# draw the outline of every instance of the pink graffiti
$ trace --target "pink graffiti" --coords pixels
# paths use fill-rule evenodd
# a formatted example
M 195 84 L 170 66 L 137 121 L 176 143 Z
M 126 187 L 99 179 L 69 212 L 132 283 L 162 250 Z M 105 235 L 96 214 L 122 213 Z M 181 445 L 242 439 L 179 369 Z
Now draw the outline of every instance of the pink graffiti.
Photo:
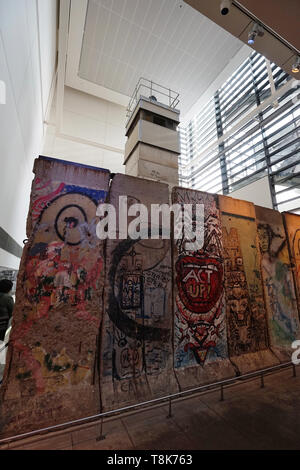
M 50 185 L 50 180 L 48 181 L 43 185 L 38 187 L 37 185 L 41 183 L 42 182 L 40 178 L 36 178 L 35 183 L 35 189 L 38 191 L 42 190 L 43 189 L 44 189 Z
M 42 196 L 36 200 L 33 204 L 32 209 L 32 217 L 34 220 L 38 218 L 41 212 L 55 196 L 59 194 L 64 189 L 65 183 L 61 183 L 57 189 L 51 193 L 44 196 Z
M 216 339 L 220 337 L 220 324 L 214 324 L 215 320 L 219 319 L 222 313 L 222 308 L 223 304 L 221 299 L 213 309 L 205 315 L 203 314 L 195 314 L 186 309 L 178 297 L 177 296 L 176 302 L 179 312 L 177 315 L 179 321 L 186 323 L 187 328 L 185 332 L 183 328 L 179 329 L 181 335 L 180 342 L 186 338 L 187 342 L 184 347 L 184 351 L 187 352 L 190 348 L 197 355 L 199 363 L 203 364 L 210 348 L 216 348 Z
M 31 372 L 36 384 L 37 393 L 44 393 L 45 385 L 42 373 L 41 365 L 34 357 L 30 348 L 24 344 L 34 324 L 44 317 L 48 317 L 52 307 L 68 303 L 75 307 L 75 317 L 79 320 L 84 320 L 99 330 L 101 320 L 87 311 L 85 304 L 91 300 L 92 290 L 97 290 L 97 281 L 103 267 L 103 261 L 100 256 L 89 269 L 85 266 L 86 260 L 80 258 L 76 250 L 69 253 L 69 260 L 62 259 L 62 249 L 65 245 L 61 242 L 52 242 L 47 247 L 46 251 L 29 257 L 26 267 L 24 285 L 25 294 L 30 304 L 35 304 L 37 308 L 32 311 L 32 316 L 13 329 L 11 340 L 12 345 L 20 354 L 28 368 Z

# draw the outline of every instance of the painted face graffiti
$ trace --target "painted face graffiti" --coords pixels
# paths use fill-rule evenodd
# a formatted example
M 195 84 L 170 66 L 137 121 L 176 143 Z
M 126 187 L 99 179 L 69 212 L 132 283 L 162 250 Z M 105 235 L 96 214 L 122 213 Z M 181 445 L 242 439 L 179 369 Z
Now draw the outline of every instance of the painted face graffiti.
M 228 328 L 228 342 L 229 352 L 232 357 L 266 348 L 266 321 L 263 302 L 262 304 L 258 292 L 260 285 L 259 266 L 257 260 L 256 233 L 255 220 L 251 221 L 235 218 L 233 214 L 227 215 L 222 214 L 224 224 L 223 235 L 225 266 L 225 290 Z M 244 233 L 247 233 L 250 247 L 255 256 L 250 258 L 249 253 L 241 250 L 243 246 L 241 241 Z M 269 245 L 268 238 L 265 231 L 262 231 L 263 238 L 262 243 L 262 249 L 267 249 Z M 252 270 L 246 272 L 245 266 L 250 266 L 249 259 L 254 260 L 252 266 Z M 251 282 L 248 277 L 256 273 Z M 244 257 L 248 254 L 248 258 Z
M 297 336 L 297 331 L 299 328 L 298 316 L 296 304 L 296 295 L 293 283 L 292 273 L 289 263 L 290 260 L 284 227 L 281 214 L 262 208 L 256 208 L 258 236 L 261 255 L 261 267 L 262 277 L 265 295 L 265 303 L 267 314 L 269 330 L 269 339 L 272 346 L 280 349 L 279 355 L 290 346 Z
M 241 326 L 246 325 L 248 317 L 250 313 L 249 308 L 248 294 L 247 291 L 239 286 L 234 286 L 231 290 L 231 294 L 228 298 L 227 302 L 228 308 L 231 314 L 234 315 L 236 322 Z
M 201 314 L 193 313 L 185 307 L 177 295 L 176 304 L 180 315 L 177 314 L 178 321 L 183 326 L 180 328 L 181 336 L 181 341 L 185 341 L 184 350 L 186 353 L 190 350 L 192 351 L 197 363 L 203 365 L 210 349 L 215 349 L 217 345 L 217 340 L 220 336 L 220 329 L 222 322 L 222 307 L 223 307 L 221 299 L 217 303 L 210 311 L 205 314 Z
M 258 227 L 259 243 L 260 249 L 262 253 L 264 253 L 268 252 L 270 247 L 270 243 L 269 234 L 267 230 L 263 225 L 259 225 Z

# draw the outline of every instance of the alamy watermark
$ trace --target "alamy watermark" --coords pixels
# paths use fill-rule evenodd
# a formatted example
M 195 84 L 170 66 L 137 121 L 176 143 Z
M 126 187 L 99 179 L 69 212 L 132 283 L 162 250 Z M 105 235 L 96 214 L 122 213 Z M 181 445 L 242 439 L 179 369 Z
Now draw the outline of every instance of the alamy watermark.
M 96 227 L 96 233 L 98 238 L 102 240 L 109 239 L 125 239 L 130 238 L 135 240 L 142 239 L 170 239 L 172 233 L 175 240 L 184 238 L 185 242 L 185 246 L 187 250 L 194 251 L 202 249 L 204 241 L 204 204 L 175 204 L 171 205 L 165 204 L 151 204 L 150 215 L 147 207 L 143 204 L 138 203 L 128 206 L 127 196 L 119 196 L 118 217 L 114 205 L 107 203 L 100 204 L 97 209 L 96 214 L 100 219 Z

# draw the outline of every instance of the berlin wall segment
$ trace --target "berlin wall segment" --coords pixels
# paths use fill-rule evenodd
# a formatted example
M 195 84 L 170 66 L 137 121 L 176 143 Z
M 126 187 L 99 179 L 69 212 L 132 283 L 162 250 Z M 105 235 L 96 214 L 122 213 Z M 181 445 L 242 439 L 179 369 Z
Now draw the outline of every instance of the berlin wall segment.
M 187 249 L 184 234 L 181 239 L 173 240 L 174 278 L 174 361 L 175 371 L 181 388 L 185 389 L 195 385 L 207 383 L 235 376 L 236 372 L 228 357 L 225 305 L 224 278 L 224 258 L 221 226 L 217 196 L 197 191 L 177 187 L 172 190 L 172 203 L 187 204 L 204 204 L 204 245 L 200 250 L 192 251 Z
M 1 433 L 14 434 L 86 416 L 100 410 L 99 385 L 96 366 L 98 351 L 99 330 L 103 312 L 104 261 L 103 242 L 96 237 L 96 208 L 106 197 L 109 185 L 109 172 L 61 162 L 53 159 L 39 158 L 35 162 L 27 229 L 28 240 L 24 248 L 18 278 L 15 309 L 13 315 L 13 322 L 4 381 L 1 391 Z
M 284 362 L 291 360 L 292 349 L 291 344 L 300 337 L 300 329 L 296 295 L 291 264 L 288 247 L 288 242 L 284 227 L 282 214 L 274 210 L 265 208 L 259 206 L 255 206 L 258 236 L 261 258 L 261 269 L 265 298 L 265 303 L 267 315 L 270 345 L 275 354 Z
M 248 202 L 234 199 L 227 196 L 219 196 L 219 202 L 221 213 L 222 235 L 224 246 L 225 284 L 226 310 L 229 356 L 231 360 L 238 368 L 241 373 L 246 373 L 251 371 L 265 368 L 279 363 L 278 359 L 269 348 L 269 343 L 267 321 L 260 267 L 260 261 L 254 205 Z
M 300 315 L 300 215 L 289 213 L 283 213 L 284 223 L 286 230 L 287 237 L 291 262 L 291 265 L 294 281 L 299 313 Z
M 101 354 L 102 367 L 101 384 L 104 410 L 143 401 L 178 391 L 173 369 L 172 326 L 173 322 L 172 305 L 171 239 L 127 239 L 123 240 L 107 240 L 106 252 L 107 268 L 105 295 L 105 310 Z M 138 203 L 144 204 L 150 213 L 151 204 L 169 204 L 169 190 L 167 185 L 120 174 L 114 177 L 110 188 L 109 201 L 116 209 L 118 215 L 119 195 L 127 195 L 128 207 Z M 133 218 L 128 217 L 128 226 Z

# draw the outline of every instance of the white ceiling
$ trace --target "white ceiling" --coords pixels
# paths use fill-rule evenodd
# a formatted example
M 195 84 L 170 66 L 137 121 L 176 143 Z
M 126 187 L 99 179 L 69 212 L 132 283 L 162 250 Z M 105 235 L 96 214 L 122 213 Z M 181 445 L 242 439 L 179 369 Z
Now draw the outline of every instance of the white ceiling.
M 184 116 L 222 71 L 234 55 L 243 47 L 243 43 L 185 3 L 175 0 L 90 0 L 79 4 L 78 0 L 72 1 L 70 28 L 73 24 L 73 40 L 69 42 L 68 60 L 74 59 L 74 47 L 79 46 L 80 20 L 82 25 L 81 41 L 81 56 L 77 54 L 78 59 L 76 80 L 69 76 L 70 85 L 87 91 L 87 83 L 91 84 L 92 93 L 107 99 L 108 94 L 104 90 L 113 92 L 111 100 L 122 104 L 132 94 L 138 79 L 142 76 L 172 89 L 180 94 L 180 110 Z M 86 18 L 73 18 L 84 14 Z M 72 63 L 73 75 L 76 68 Z
M 299 25 L 300 5 L 300 0 L 289 0 L 285 2 L 281 0 L 233 0 L 229 14 L 224 16 L 220 14 L 220 0 L 183 0 L 189 5 L 215 23 L 247 44 L 248 38 L 248 34 L 253 26 L 253 21 L 257 21 L 264 27 L 264 35 L 256 38 L 255 43 L 251 46 L 253 50 L 258 52 L 296 78 L 298 78 L 296 73 L 291 73 L 292 66 L 296 59 L 300 45 Z

